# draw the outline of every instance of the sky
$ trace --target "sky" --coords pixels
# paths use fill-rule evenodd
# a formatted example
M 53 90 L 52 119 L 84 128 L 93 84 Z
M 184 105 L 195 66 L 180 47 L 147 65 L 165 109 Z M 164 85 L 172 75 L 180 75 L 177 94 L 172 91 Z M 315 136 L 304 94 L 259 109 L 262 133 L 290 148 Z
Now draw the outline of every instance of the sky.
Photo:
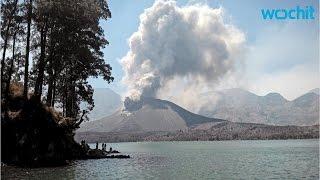
M 314 88 L 319 87 L 319 28 L 318 9 L 319 5 L 317 0 L 313 1 L 303 0 L 294 1 L 276 0 L 243 0 L 236 4 L 233 0 L 214 1 L 204 1 L 184 0 L 182 1 L 177 1 L 175 7 L 182 8 L 199 4 L 214 9 L 222 8 L 224 21 L 239 30 L 239 34 L 243 34 L 245 39 L 241 45 L 243 49 L 234 60 L 234 72 L 232 76 L 225 75 L 222 80 L 214 85 L 214 89 L 218 90 L 230 88 L 243 88 L 259 95 L 265 95 L 271 92 L 278 92 L 286 98 L 291 100 Z M 123 80 L 127 73 L 135 70 L 124 68 L 125 64 L 120 62 L 125 58 L 129 61 L 132 59 L 125 57 L 130 52 L 134 52 L 129 44 L 132 40 L 132 35 L 139 30 L 141 24 L 140 15 L 144 13 L 146 9 L 154 5 L 154 1 L 148 0 L 109 0 L 108 3 L 112 14 L 112 18 L 100 23 L 110 44 L 103 49 L 106 62 L 110 64 L 113 68 L 112 73 L 115 79 L 112 83 L 108 84 L 100 78 L 98 79 L 90 79 L 90 83 L 96 88 L 109 88 L 122 95 L 127 93 L 128 87 L 131 82 Z M 298 6 L 302 7 L 311 6 L 315 8 L 316 20 L 264 20 L 261 15 L 261 9 L 272 8 L 294 8 Z

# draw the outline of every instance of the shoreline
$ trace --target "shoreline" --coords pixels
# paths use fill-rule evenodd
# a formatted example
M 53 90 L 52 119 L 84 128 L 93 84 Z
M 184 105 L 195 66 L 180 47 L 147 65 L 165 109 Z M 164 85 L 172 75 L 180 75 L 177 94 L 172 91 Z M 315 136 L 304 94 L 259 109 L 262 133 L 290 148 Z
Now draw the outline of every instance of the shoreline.
M 193 140 L 187 141 L 189 140 L 183 140 L 179 141 L 175 140 L 169 141 L 160 141 L 162 140 L 156 141 L 128 141 L 110 142 L 102 142 L 105 143 L 110 144 L 127 143 L 142 143 L 149 142 L 147 143 L 160 142 L 219 142 L 240 141 L 278 141 L 293 140 L 291 141 L 298 140 L 319 140 L 319 144 L 320 142 L 320 138 L 306 138 L 304 139 L 243 139 L 225 140 L 198 140 L 200 141 Z M 91 142 L 90 142 L 87 144 L 95 144 Z

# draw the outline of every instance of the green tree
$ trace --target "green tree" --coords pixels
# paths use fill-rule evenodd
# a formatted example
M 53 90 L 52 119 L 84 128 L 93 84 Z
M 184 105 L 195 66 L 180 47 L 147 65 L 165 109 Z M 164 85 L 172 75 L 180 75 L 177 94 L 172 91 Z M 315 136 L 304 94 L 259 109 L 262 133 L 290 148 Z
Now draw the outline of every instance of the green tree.
M 27 29 L 26 46 L 26 53 L 25 57 L 24 72 L 24 89 L 23 94 L 25 99 L 26 99 L 28 95 L 28 90 L 29 72 L 28 70 L 29 66 L 29 62 L 30 44 L 30 40 L 31 28 L 32 14 L 33 4 L 33 0 L 29 0 L 29 3 L 25 6 L 27 6 L 25 16 L 27 20 Z
M 112 17 L 106 0 L 57 0 L 53 1 L 45 0 L 30 0 L 19 3 L 18 1 L 8 0 L 2 3 L 2 19 L 4 26 L 1 27 L 3 43 L 3 57 L 1 61 L 1 78 L 4 78 L 3 73 L 7 72 L 8 79 L 7 84 L 9 84 L 13 77 L 21 82 L 21 75 L 24 74 L 23 82 L 24 86 L 24 97 L 26 97 L 30 89 L 34 91 L 33 97 L 39 101 L 44 100 L 46 105 L 52 107 L 61 106 L 64 116 L 75 119 L 77 124 L 81 123 L 85 118 L 87 113 L 94 107 L 94 102 L 92 98 L 93 93 L 93 89 L 88 82 L 88 77 L 96 77 L 100 76 L 109 83 L 114 80 L 111 74 L 112 67 L 104 61 L 102 49 L 109 44 L 105 37 L 99 22 Z M 10 41 L 13 42 L 11 46 L 13 50 L 11 59 L 6 60 L 7 55 L 5 53 Z M 88 105 L 86 109 L 80 110 L 80 102 L 86 102 Z M 25 55 L 22 55 L 22 45 L 25 50 Z M 32 63 L 32 68 L 29 73 L 29 63 Z M 17 52 L 16 45 L 20 46 Z M 23 72 L 20 70 L 24 68 Z
M 12 34 L 10 34 L 10 28 L 12 28 L 13 24 L 13 22 L 17 13 L 18 5 L 18 0 L 13 0 L 15 1 L 6 0 L 8 1 L 1 2 L 1 10 L 2 18 L 1 27 L 1 37 L 3 41 L 2 50 L 1 69 L 1 87 L 5 87 L 4 82 L 5 82 L 4 75 L 5 68 L 6 62 L 6 53 L 8 46 L 9 41 L 12 36 Z M 1 90 L 2 94 L 4 92 L 2 88 Z

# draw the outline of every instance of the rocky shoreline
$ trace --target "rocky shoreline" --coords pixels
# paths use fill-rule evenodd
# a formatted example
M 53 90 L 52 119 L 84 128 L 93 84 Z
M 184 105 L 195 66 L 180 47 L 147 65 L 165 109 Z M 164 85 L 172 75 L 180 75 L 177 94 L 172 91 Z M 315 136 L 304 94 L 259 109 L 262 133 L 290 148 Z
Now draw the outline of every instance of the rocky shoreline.
M 120 152 L 116 150 L 114 150 L 110 147 L 109 151 L 106 150 L 106 144 L 104 143 L 102 143 L 102 149 L 99 149 L 99 143 L 96 143 L 96 147 L 95 149 L 91 149 L 88 144 L 85 143 L 85 141 L 81 141 L 81 148 L 85 150 L 86 152 L 84 156 L 84 159 L 94 159 L 111 158 L 120 158 L 118 159 L 131 158 L 129 157 L 131 156 L 127 155 L 120 154 Z
M 88 159 L 97 159 L 110 158 L 114 158 L 123 159 L 130 158 L 130 156 L 129 155 L 117 154 L 114 153 L 121 153 L 117 151 L 118 152 L 109 152 L 104 150 L 96 149 L 90 149 L 86 155 L 85 158 Z

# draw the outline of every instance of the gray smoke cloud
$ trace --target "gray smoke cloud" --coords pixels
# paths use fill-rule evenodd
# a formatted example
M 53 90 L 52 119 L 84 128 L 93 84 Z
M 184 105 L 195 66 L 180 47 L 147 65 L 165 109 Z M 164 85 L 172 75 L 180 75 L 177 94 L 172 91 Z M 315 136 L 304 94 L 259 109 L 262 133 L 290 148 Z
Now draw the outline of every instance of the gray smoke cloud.
M 209 91 L 225 76 L 233 70 L 243 46 L 245 39 L 244 33 L 231 24 L 225 22 L 223 8 L 217 8 L 215 9 L 203 4 L 188 5 L 182 7 L 178 7 L 175 1 L 160 1 L 155 2 L 152 6 L 144 11 L 140 16 L 140 22 L 138 30 L 132 34 L 129 40 L 129 45 L 130 49 L 126 55 L 120 61 L 125 73 L 122 82 L 128 86 L 128 91 L 125 96 L 134 101 L 144 97 L 155 97 L 169 99 L 172 97 L 180 98 L 180 104 L 187 106 L 187 103 L 192 104 L 197 102 L 196 93 L 203 91 Z M 183 100 L 189 97 L 189 101 L 184 103 Z

